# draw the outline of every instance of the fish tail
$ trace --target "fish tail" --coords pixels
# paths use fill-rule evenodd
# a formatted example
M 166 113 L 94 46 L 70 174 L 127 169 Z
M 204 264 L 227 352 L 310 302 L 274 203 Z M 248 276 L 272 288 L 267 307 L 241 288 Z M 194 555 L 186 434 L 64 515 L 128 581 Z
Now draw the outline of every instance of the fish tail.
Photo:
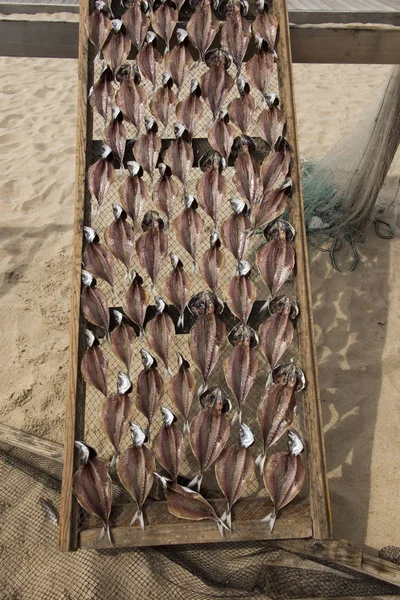
M 276 516 L 275 510 L 261 520 L 261 522 L 268 523 L 270 527 L 270 533 L 274 532 L 273 531 L 276 519 L 277 514 Z
M 239 423 L 241 426 L 242 422 L 242 409 L 239 409 L 238 414 Z
M 198 397 L 207 390 L 207 385 L 204 381 L 203 383 L 201 383 L 197 391 L 197 397 Z
M 200 474 L 198 474 L 189 482 L 188 486 L 189 488 L 193 488 L 198 482 L 200 478 Z
M 102 529 L 100 533 L 97 541 L 100 542 L 103 540 L 106 535 L 110 544 L 113 545 L 113 542 L 111 534 L 110 527 L 109 523 L 105 523 L 104 521 Z
M 245 229 L 246 239 L 249 239 L 254 235 L 255 231 L 254 229 L 247 229 L 246 231 Z
M 107 522 L 106 528 L 106 532 L 108 540 L 111 545 L 114 545 L 113 539 L 112 539 L 110 526 Z
M 183 425 L 183 435 L 187 435 L 188 434 L 190 430 L 189 422 L 190 421 L 186 420 Z
M 145 336 L 145 332 L 143 328 L 144 327 L 139 327 L 139 340 L 143 341 L 142 340 L 147 336 Z
M 202 473 L 199 477 L 197 484 L 197 491 L 200 492 L 201 487 L 203 478 L 203 474 Z
M 221 535 L 224 539 L 225 530 L 229 532 L 230 532 L 230 530 L 228 526 L 219 518 L 217 517 L 216 523 L 220 532 Z
M 230 509 L 228 507 L 228 509 L 226 512 L 226 522 L 227 526 L 231 532 L 232 530 L 232 514 Z
M 144 529 L 144 525 L 142 512 L 139 508 L 134 514 L 130 523 L 131 526 L 133 526 L 138 520 L 141 528 L 142 529 Z
M 227 509 L 221 516 L 221 520 L 224 521 L 226 521 L 227 517 Z
M 169 367 L 165 367 L 164 371 L 164 375 L 166 379 L 173 374 L 171 368 Z
M 110 464 L 110 468 L 114 468 L 115 467 L 118 454 L 116 451 L 113 456 Z
M 122 174 L 124 171 L 124 164 L 122 160 L 120 163 L 120 169 L 119 169 Z
M 96 204 L 92 203 L 91 208 L 91 215 L 92 217 L 96 217 L 98 215 L 99 209 L 101 207 L 94 205 Z
M 260 473 L 263 474 L 264 466 L 266 458 L 265 453 L 260 453 L 256 459 L 255 462 L 256 466 L 259 466 L 260 468 Z
M 182 312 L 179 317 L 177 324 L 178 329 L 179 327 L 183 328 L 184 326 L 184 312 Z
M 266 310 L 268 309 L 269 305 L 271 299 L 268 299 L 261 307 L 259 310 L 259 314 L 261 314 Z
M 232 422 L 231 420 L 231 425 L 234 425 L 238 419 L 239 417 L 239 411 L 235 411 L 233 415 Z
M 195 257 L 193 260 L 192 267 L 192 273 L 198 272 L 197 271 L 198 269 Z

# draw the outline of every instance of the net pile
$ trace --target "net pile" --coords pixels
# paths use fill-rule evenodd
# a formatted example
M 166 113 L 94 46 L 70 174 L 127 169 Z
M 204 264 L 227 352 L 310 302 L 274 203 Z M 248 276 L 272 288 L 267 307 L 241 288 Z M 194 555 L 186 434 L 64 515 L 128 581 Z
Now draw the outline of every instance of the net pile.
M 130 600 L 137 598 L 175 600 L 185 597 L 197 600 L 216 598 L 290 599 L 295 598 L 389 595 L 399 596 L 399 589 L 366 576 L 352 573 L 348 569 L 311 562 L 305 559 L 300 565 L 294 563 L 292 554 L 270 547 L 265 543 L 243 543 L 237 544 L 163 547 L 132 550 L 86 551 L 64 554 L 58 552 L 57 525 L 47 519 L 41 505 L 41 498 L 58 507 L 61 484 L 61 465 L 0 444 L 0 596 L 2 600 Z

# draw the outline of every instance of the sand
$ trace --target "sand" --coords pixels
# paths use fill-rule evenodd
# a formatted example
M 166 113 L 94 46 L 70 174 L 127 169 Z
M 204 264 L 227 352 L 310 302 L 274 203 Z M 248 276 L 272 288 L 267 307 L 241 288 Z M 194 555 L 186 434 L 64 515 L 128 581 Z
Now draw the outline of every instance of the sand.
M 0 324 L 3 354 L 0 364 L 0 421 L 54 441 L 63 442 L 64 406 L 66 389 L 74 163 L 77 61 L 69 60 L 0 58 L 0 73 L 3 85 L 0 98 L 0 149 L 2 164 L 0 228 Z M 400 240 L 383 241 L 369 231 L 359 266 L 353 274 L 339 274 L 332 269 L 325 254 L 316 255 L 311 262 L 317 340 L 329 480 L 331 492 L 334 534 L 373 549 L 398 542 L 400 526 L 396 495 L 400 485 L 400 473 L 397 465 L 399 430 L 397 391 L 400 387 L 398 356 L 400 324 L 399 274 Z M 302 154 L 316 158 L 322 156 L 342 136 L 349 132 L 385 84 L 390 68 L 385 66 L 296 65 L 295 70 L 300 142 Z

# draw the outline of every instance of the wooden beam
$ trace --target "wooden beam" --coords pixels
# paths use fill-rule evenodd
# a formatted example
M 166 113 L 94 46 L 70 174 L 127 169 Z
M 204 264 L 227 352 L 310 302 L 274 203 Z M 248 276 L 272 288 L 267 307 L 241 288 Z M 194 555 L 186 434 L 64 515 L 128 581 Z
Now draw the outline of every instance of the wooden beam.
M 0 424 L 0 441 L 5 443 L 11 446 L 16 447 L 39 456 L 53 460 L 62 463 L 63 461 L 64 450 L 63 445 L 43 439 L 3 424 Z
M 291 24 L 300 25 L 331 24 L 353 24 L 357 23 L 372 24 L 384 24 L 396 26 L 400 26 L 400 11 L 389 11 L 385 12 L 381 11 L 343 11 L 341 12 L 337 11 L 299 10 L 289 10 L 289 19 Z
M 336 563 L 357 569 L 361 569 L 362 561 L 362 550 L 356 545 L 344 540 L 280 540 L 273 543 L 273 545 L 285 550 L 306 556 L 309 558 Z
M 398 586 L 400 586 L 400 565 L 391 562 L 365 553 L 363 553 L 361 569 L 361 572 L 391 584 Z
M 400 27 L 374 25 L 370 26 L 354 26 L 308 25 L 304 26 L 292 25 L 291 30 L 292 62 L 311 63 L 385 64 L 400 64 Z M 0 56 L 27 57 L 78 58 L 78 23 L 58 21 L 29 21 L 5 19 L 0 19 Z
M 79 14 L 79 4 L 71 5 L 73 4 L 57 4 L 24 2 L 19 3 L 13 2 L 0 2 L 0 14 L 4 15 L 19 14 L 51 14 L 68 12 L 69 13 Z

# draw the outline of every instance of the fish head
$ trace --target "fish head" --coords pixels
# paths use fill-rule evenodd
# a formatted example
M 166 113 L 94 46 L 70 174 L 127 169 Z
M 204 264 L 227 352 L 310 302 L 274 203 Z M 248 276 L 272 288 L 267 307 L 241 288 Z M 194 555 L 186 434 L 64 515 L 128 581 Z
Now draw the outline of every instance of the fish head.
M 74 444 L 75 447 L 78 451 L 79 457 L 83 464 L 87 464 L 87 462 L 91 459 L 96 457 L 97 455 L 96 451 L 91 447 L 86 444 L 85 442 L 79 441 L 75 441 Z
M 168 486 L 169 485 L 167 484 L 172 482 L 172 480 L 160 475 L 156 472 L 153 472 L 153 474 L 160 482 L 164 490 L 166 490 Z
M 219 152 L 214 150 L 210 150 L 203 154 L 199 160 L 199 166 L 202 171 L 205 172 L 217 169 L 221 172 L 225 169 L 227 164 L 225 159 Z
M 120 371 L 117 376 L 117 390 L 118 394 L 122 395 L 127 394 L 131 392 L 133 388 L 132 383 L 127 374 L 126 374 L 121 371 Z
M 163 299 L 159 296 L 156 296 L 155 299 L 155 306 L 157 314 L 161 314 L 165 310 L 166 306 L 166 304 Z
M 178 352 L 177 354 L 178 356 L 178 367 L 186 370 L 190 368 L 190 363 L 184 358 L 182 354 Z
M 248 14 L 249 10 L 249 2 L 246 0 L 240 0 L 241 14 L 242 16 L 246 16 Z
M 306 385 L 306 381 L 304 373 L 294 362 L 293 359 L 289 363 L 285 364 L 280 364 L 275 367 L 272 372 L 272 381 L 276 384 L 293 388 L 293 390 L 297 392 L 303 390 Z
M 201 95 L 201 89 L 199 81 L 195 79 L 194 78 L 191 82 L 190 91 L 190 95 L 195 95 L 198 97 L 202 96 Z
M 215 248 L 220 248 L 221 246 L 221 241 L 217 230 L 216 229 L 212 229 L 211 231 L 210 238 L 210 247 L 212 248 L 217 247 Z
M 256 0 L 256 7 L 259 13 L 267 12 L 269 9 L 267 2 L 264 0 Z
M 299 313 L 299 308 L 297 303 L 295 299 L 287 296 L 280 296 L 272 299 L 269 303 L 268 307 L 271 314 L 277 313 L 282 314 L 286 313 L 289 314 L 291 321 L 295 320 Z
M 177 418 L 168 408 L 161 406 L 160 409 L 162 415 L 163 421 L 165 427 L 170 427 L 173 423 L 177 421 Z
M 128 217 L 122 206 L 117 203 L 113 203 L 112 206 L 113 215 L 115 220 L 117 221 L 121 219 L 124 220 Z
M 232 198 L 230 202 L 232 208 L 236 215 L 246 214 L 248 212 L 248 208 L 244 200 L 240 198 Z
M 172 267 L 174 271 L 183 269 L 183 264 L 182 262 L 176 254 L 170 253 L 170 258 Z
M 85 332 L 85 341 L 88 348 L 91 348 L 95 343 L 96 339 L 93 333 L 88 329 L 86 329 Z
M 237 80 L 237 86 L 240 96 L 242 96 L 246 95 L 250 93 L 250 86 L 248 82 L 243 76 L 239 76 Z
M 248 152 L 250 155 L 254 155 L 256 150 L 256 146 L 255 142 L 253 138 L 247 135 L 240 135 L 235 138 L 232 145 L 232 155 L 236 158 L 239 154 Z
M 158 169 L 161 177 L 167 176 L 165 177 L 170 177 L 172 176 L 172 172 L 170 167 L 164 163 L 160 162 L 157 166 Z
M 242 323 L 238 323 L 230 332 L 228 336 L 228 339 L 231 345 L 235 347 L 240 345 L 247 346 L 251 348 L 255 348 L 259 343 L 259 339 L 257 334 L 254 329 L 249 326 Z
M 119 121 L 117 122 L 122 122 L 123 118 L 122 112 L 121 111 L 119 107 L 116 106 L 112 108 L 112 120 Z
M 102 0 L 96 0 L 95 5 L 95 10 L 100 11 L 98 12 L 103 11 L 108 13 L 108 8 L 106 2 L 105 2 Z
M 111 31 L 116 34 L 120 32 L 123 26 L 123 24 L 122 20 L 118 19 L 114 19 L 111 21 L 112 29 Z
M 122 323 L 123 317 L 123 313 L 115 309 L 112 309 L 112 315 L 118 325 L 120 325 Z
M 207 409 L 210 408 L 214 409 L 219 410 L 224 413 L 226 413 L 230 411 L 232 407 L 232 404 L 228 394 L 225 390 L 223 390 L 217 386 L 213 386 L 202 393 L 199 399 L 202 406 Z
M 198 208 L 198 204 L 195 196 L 190 194 L 187 194 L 184 199 L 185 208 L 187 209 L 191 209 L 195 210 Z
M 149 13 L 150 9 L 150 6 L 148 1 L 146 0 L 142 0 L 140 1 L 141 11 L 145 14 Z
M 140 350 L 141 356 L 142 364 L 145 370 L 148 370 L 152 368 L 156 368 L 157 366 L 157 362 L 155 358 L 147 351 L 143 349 Z
M 286 196 L 287 195 L 290 195 L 292 191 L 293 185 L 293 181 L 291 177 L 289 176 L 287 177 L 286 177 L 284 181 L 280 187 L 280 191 L 285 191 Z
M 144 432 L 140 426 L 132 422 L 130 424 L 130 434 L 132 442 L 135 447 L 140 447 L 145 443 L 148 441 L 148 437 L 146 433 Z
M 128 171 L 130 176 L 132 177 L 137 176 L 141 177 L 143 174 L 143 169 L 140 164 L 136 161 L 129 161 L 125 164 L 127 164 Z
M 112 149 L 106 144 L 102 144 L 101 159 L 104 160 L 111 160 L 112 156 Z
M 177 121 L 177 122 L 174 123 L 174 134 L 176 138 L 177 139 L 182 138 L 186 130 L 186 128 L 182 123 Z
M 145 43 L 149 44 L 153 44 L 155 46 L 157 42 L 156 34 L 152 31 L 148 31 L 145 38 Z
M 289 430 L 288 433 L 287 445 L 289 451 L 292 456 L 296 456 L 300 454 L 304 451 L 304 443 L 302 439 L 297 432 L 293 430 Z
M 84 234 L 86 241 L 90 244 L 94 242 L 98 242 L 99 238 L 96 232 L 93 228 L 86 226 L 83 227 L 84 231 Z
M 162 86 L 172 88 L 173 84 L 173 81 L 172 76 L 170 72 L 167 71 L 163 73 L 162 78 Z
M 188 34 L 186 30 L 181 28 L 177 28 L 176 33 L 176 37 L 179 45 L 180 44 L 181 44 L 188 40 Z
M 129 80 L 131 76 L 133 68 L 128 64 L 122 64 L 118 69 L 116 73 L 115 79 L 116 79 L 118 83 L 122 83 L 122 81 L 127 80 Z
M 276 107 L 279 105 L 279 98 L 276 94 L 272 92 L 268 92 L 264 97 L 266 103 L 269 108 Z
M 268 241 L 280 239 L 289 242 L 293 241 L 296 233 L 294 228 L 288 221 L 281 219 L 277 219 L 271 223 L 266 226 L 263 232 L 264 237 Z
M 240 259 L 237 264 L 237 272 L 240 277 L 249 277 L 251 273 L 251 267 L 250 263 L 246 260 L 242 259 Z
M 247 448 L 254 444 L 255 438 L 255 437 L 250 427 L 243 423 L 240 426 L 239 434 L 240 446 L 244 448 Z
M 154 132 L 152 133 L 157 133 L 158 131 L 158 125 L 154 117 L 150 116 L 145 116 L 144 118 L 145 128 L 147 133 Z
M 225 70 L 228 70 L 231 65 L 232 61 L 229 53 L 221 49 L 216 49 L 208 50 L 205 55 L 205 62 L 208 68 L 213 68 L 224 67 Z
M 216 119 L 218 121 L 224 121 L 224 123 L 229 123 L 229 114 L 227 109 L 223 107 L 221 107 L 218 111 Z
M 132 277 L 132 283 L 131 285 L 135 284 L 136 285 L 143 285 L 143 279 L 136 271 L 132 271 L 131 275 Z
M 204 291 L 192 297 L 188 304 L 188 308 L 195 316 L 216 313 L 214 312 L 220 313 L 223 311 L 224 307 L 223 303 L 221 302 L 215 294 L 209 291 Z
M 154 211 L 149 211 L 144 215 L 141 226 L 143 231 L 147 231 L 151 229 L 157 229 L 164 230 L 164 222 L 162 216 L 158 212 Z
M 82 282 L 85 287 L 94 287 L 96 283 L 96 281 L 94 277 L 89 271 L 82 269 L 81 274 L 81 278 Z

